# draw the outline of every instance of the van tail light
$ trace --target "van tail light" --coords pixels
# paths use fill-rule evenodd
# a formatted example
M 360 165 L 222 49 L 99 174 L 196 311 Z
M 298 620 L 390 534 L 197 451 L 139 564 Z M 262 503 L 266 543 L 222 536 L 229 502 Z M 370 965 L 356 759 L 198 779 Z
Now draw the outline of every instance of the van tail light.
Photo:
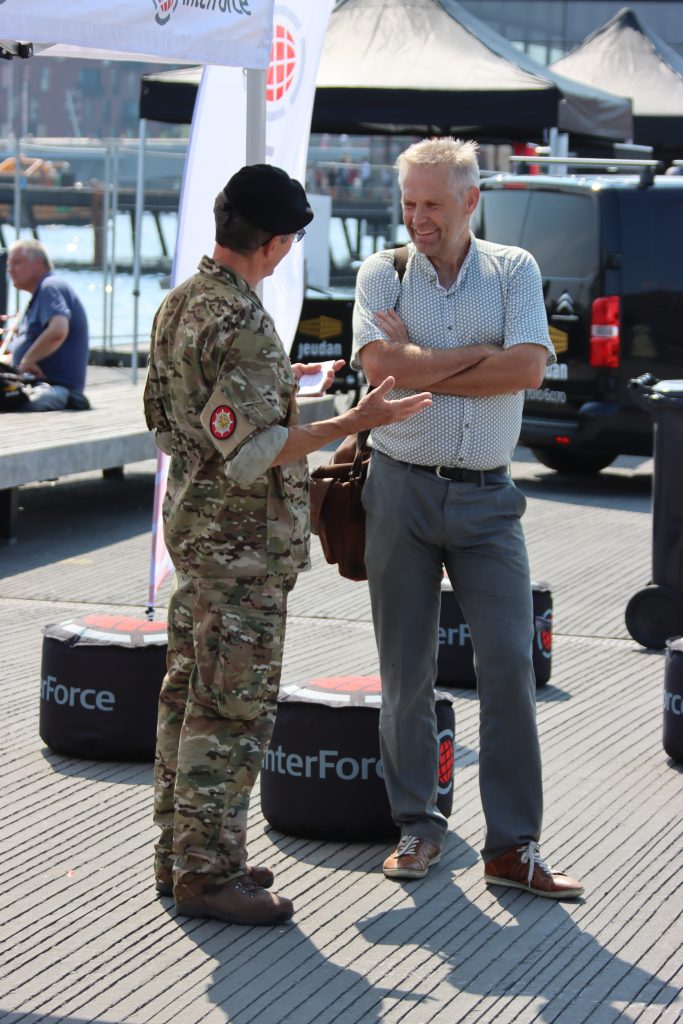
M 615 368 L 619 366 L 620 354 L 620 307 L 621 301 L 619 296 L 608 296 L 595 299 L 592 304 L 591 319 L 590 350 L 589 362 L 591 366 Z

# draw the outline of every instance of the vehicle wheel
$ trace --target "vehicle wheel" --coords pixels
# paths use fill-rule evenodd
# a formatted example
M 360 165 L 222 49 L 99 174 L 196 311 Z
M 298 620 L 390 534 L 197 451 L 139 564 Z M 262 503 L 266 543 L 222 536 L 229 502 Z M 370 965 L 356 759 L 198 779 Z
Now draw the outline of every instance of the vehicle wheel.
M 531 450 L 537 460 L 545 466 L 558 472 L 574 475 L 589 475 L 597 473 L 614 461 L 615 455 L 589 455 L 552 448 L 540 448 L 532 447 Z
M 629 634 L 644 647 L 660 650 L 665 648 L 667 639 L 683 635 L 683 593 L 670 586 L 651 584 L 638 592 L 630 599 L 625 612 L 625 621 Z

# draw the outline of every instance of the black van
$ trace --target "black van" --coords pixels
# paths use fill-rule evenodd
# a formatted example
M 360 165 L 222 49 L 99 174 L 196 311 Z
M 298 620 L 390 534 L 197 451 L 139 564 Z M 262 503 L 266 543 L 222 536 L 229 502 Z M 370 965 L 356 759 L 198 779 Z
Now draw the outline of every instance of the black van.
M 530 447 L 542 464 L 565 473 L 594 473 L 610 464 L 618 454 L 649 455 L 652 450 L 652 418 L 635 405 L 628 391 L 628 380 L 649 371 L 660 379 L 683 378 L 683 176 L 653 175 L 648 167 L 640 174 L 591 173 L 566 175 L 497 174 L 483 181 L 476 235 L 492 241 L 519 246 L 531 252 L 540 266 L 551 338 L 558 357 L 557 365 L 549 366 L 542 387 L 527 392 L 520 442 Z

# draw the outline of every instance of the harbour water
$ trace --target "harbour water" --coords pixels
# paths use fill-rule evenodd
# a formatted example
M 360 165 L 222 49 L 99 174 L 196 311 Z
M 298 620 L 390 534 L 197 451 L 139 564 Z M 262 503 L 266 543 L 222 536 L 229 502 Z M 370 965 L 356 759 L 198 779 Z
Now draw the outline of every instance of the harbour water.
M 109 282 L 101 269 L 93 269 L 94 236 L 92 226 L 70 226 L 47 224 L 39 227 L 39 234 L 55 265 L 56 271 L 74 287 L 85 307 L 89 323 L 91 349 L 131 346 L 134 324 L 133 272 L 117 272 Z M 165 261 L 157 227 L 151 214 L 143 217 L 141 254 L 143 269 L 141 277 L 138 316 L 138 338 L 141 348 L 146 346 L 155 313 L 166 292 L 170 276 L 171 256 Z M 116 263 L 122 267 L 132 266 L 133 246 L 130 219 L 125 213 L 116 217 L 114 236 Z M 341 219 L 331 218 L 329 237 L 330 250 L 337 264 L 348 262 L 348 246 Z M 177 214 L 169 213 L 160 215 L 160 224 L 167 252 L 172 255 L 175 245 L 177 229 Z M 27 292 L 16 294 L 10 287 L 9 298 L 9 311 L 25 308 L 28 298 Z M 361 259 L 373 251 L 373 239 L 363 234 L 361 238 Z M 5 227 L 5 236 L 8 244 L 15 238 L 11 227 Z M 145 264 L 156 267 L 155 272 L 144 271 Z M 30 237 L 30 229 L 24 228 L 21 237 Z M 207 239 L 206 251 L 211 252 L 212 243 Z M 166 262 L 164 271 L 157 269 Z
M 133 272 L 118 272 L 108 283 L 102 269 L 93 269 L 92 262 L 94 246 L 93 230 L 91 226 L 42 225 L 39 230 L 40 239 L 45 245 L 55 265 L 56 271 L 72 285 L 83 303 L 88 317 L 91 348 L 103 348 L 105 338 L 110 339 L 114 347 L 131 344 L 133 333 Z M 148 338 L 154 315 L 165 293 L 162 287 L 167 281 L 168 273 L 142 273 L 140 285 L 138 336 L 143 345 Z M 118 214 L 115 227 L 116 262 L 125 266 L 132 265 L 133 249 L 129 216 Z M 160 239 L 152 217 L 147 215 L 143 220 L 142 243 L 142 259 L 158 264 L 163 256 Z M 173 252 L 177 227 L 177 217 L 174 213 L 160 216 L 167 250 Z M 17 308 L 22 309 L 28 300 L 27 293 L 19 292 Z M 15 310 L 17 298 L 11 288 L 9 298 L 10 310 Z M 7 242 L 14 238 L 12 231 L 7 229 Z M 30 237 L 29 229 L 24 229 L 21 237 Z M 83 264 L 75 269 L 74 264 Z

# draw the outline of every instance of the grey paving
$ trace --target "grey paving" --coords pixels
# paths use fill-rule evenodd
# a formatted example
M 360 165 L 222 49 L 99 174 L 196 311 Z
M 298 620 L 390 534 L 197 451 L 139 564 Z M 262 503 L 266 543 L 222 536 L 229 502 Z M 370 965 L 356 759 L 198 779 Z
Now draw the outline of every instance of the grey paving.
M 0 867 L 0 1022 L 243 1024 L 374 1024 L 380 1022 L 611 1024 L 615 1021 L 666 1024 L 683 1021 L 680 865 L 683 854 L 683 775 L 661 749 L 662 654 L 643 651 L 627 635 L 622 616 L 628 597 L 650 579 L 650 462 L 623 459 L 596 480 L 578 482 L 555 476 L 520 451 L 513 471 L 529 502 L 526 523 L 534 577 L 551 582 L 556 608 L 552 682 L 539 692 L 538 710 L 545 764 L 546 805 L 543 852 L 550 862 L 582 877 L 588 889 L 584 901 L 559 904 L 484 886 L 479 855 L 483 826 L 477 786 L 477 701 L 472 691 L 456 690 L 456 786 L 451 831 L 443 862 L 421 882 L 403 885 L 385 881 L 379 870 L 385 845 L 304 840 L 276 832 L 263 820 L 257 792 L 250 813 L 250 857 L 275 866 L 278 888 L 296 901 L 295 923 L 271 930 L 187 920 L 154 895 L 151 873 L 150 765 L 80 761 L 50 752 L 37 735 L 42 626 L 84 611 L 107 610 L 141 615 L 146 603 L 153 462 L 136 464 L 116 483 L 91 475 L 23 488 L 19 544 L 0 552 L 4 730 L 1 742 L 3 851 Z M 283 680 L 299 683 L 320 675 L 377 673 L 366 585 L 342 581 L 316 550 L 315 569 L 300 580 L 293 597 Z

